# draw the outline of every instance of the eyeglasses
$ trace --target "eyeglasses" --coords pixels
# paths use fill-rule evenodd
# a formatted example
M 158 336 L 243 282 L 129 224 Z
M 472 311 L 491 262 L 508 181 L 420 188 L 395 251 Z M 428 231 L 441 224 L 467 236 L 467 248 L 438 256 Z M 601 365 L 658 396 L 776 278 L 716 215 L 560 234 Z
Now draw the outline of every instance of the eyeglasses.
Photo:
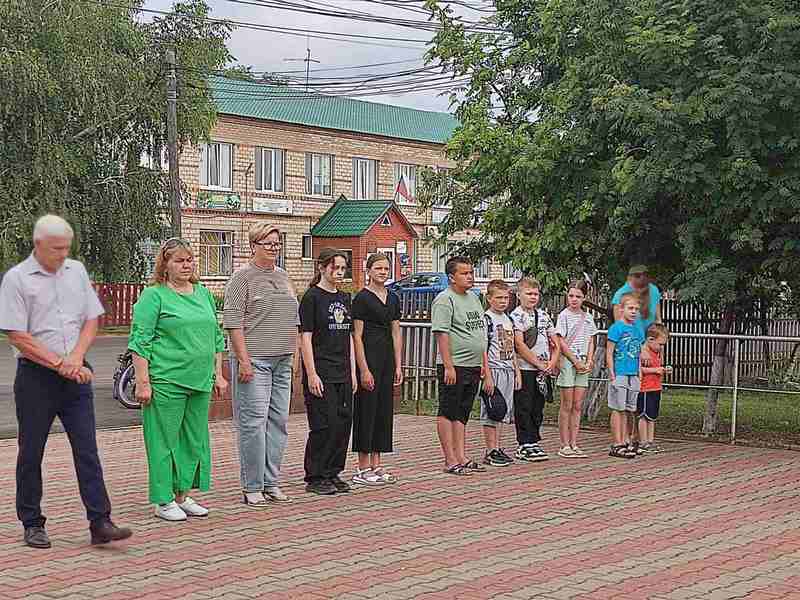
M 282 242 L 252 242 L 253 245 L 262 246 L 260 247 L 271 249 L 279 249 L 283 246 Z

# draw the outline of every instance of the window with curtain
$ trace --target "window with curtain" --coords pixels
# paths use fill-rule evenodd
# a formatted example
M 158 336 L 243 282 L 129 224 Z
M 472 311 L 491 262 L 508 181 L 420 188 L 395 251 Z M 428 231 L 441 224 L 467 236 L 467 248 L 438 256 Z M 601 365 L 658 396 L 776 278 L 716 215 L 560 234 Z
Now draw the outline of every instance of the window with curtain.
M 231 275 L 233 271 L 233 254 L 234 248 L 232 231 L 222 231 L 200 230 L 199 235 L 198 253 L 199 271 L 200 276 L 220 276 Z
M 377 199 L 377 160 L 358 158 L 353 158 L 353 198 L 361 200 L 372 200 Z
M 200 145 L 200 185 L 206 187 L 211 187 L 224 189 L 228 190 L 232 189 L 232 144 L 217 142 Z
M 284 191 L 284 151 L 280 149 L 256 147 L 255 152 L 255 190 L 280 192 Z
M 402 176 L 405 183 L 410 198 L 399 198 L 399 202 L 415 202 L 416 194 L 416 185 L 418 168 L 416 165 L 396 163 L 395 168 L 395 180 L 394 184 L 396 190 Z
M 306 191 L 308 195 L 327 196 L 332 196 L 332 192 L 333 156 L 326 154 L 308 153 L 306 156 Z

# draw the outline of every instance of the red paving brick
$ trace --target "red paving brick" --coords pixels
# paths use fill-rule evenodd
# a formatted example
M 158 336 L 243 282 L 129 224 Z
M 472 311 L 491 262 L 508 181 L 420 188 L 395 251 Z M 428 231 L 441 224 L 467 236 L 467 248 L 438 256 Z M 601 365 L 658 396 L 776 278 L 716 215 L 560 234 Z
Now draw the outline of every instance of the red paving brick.
M 213 423 L 213 491 L 196 496 L 213 511 L 208 519 L 172 524 L 156 520 L 146 501 L 146 469 L 140 428 L 101 432 L 98 436 L 116 521 L 135 528 L 134 539 L 114 547 L 91 548 L 65 436 L 52 435 L 45 462 L 47 526 L 55 547 L 44 552 L 24 548 L 14 509 L 15 440 L 0 441 L 0 594 L 2 598 L 159 598 L 220 598 L 321 599 L 409 598 L 469 600 L 539 598 L 545 600 L 752 598 L 800 598 L 800 465 L 797 453 L 682 441 L 664 443 L 666 452 L 628 462 L 607 458 L 605 434 L 587 433 L 583 445 L 592 453 L 589 460 L 552 459 L 544 464 L 517 464 L 464 478 L 443 475 L 431 418 L 397 416 L 396 452 L 385 460 L 402 479 L 397 485 L 356 490 L 348 496 L 314 497 L 302 492 L 302 453 L 307 429 L 302 415 L 291 418 L 283 485 L 294 501 L 257 512 L 240 504 L 235 435 L 230 423 Z M 473 456 L 479 454 L 480 429 L 472 423 L 468 432 Z M 545 448 L 556 452 L 556 431 L 545 429 Z

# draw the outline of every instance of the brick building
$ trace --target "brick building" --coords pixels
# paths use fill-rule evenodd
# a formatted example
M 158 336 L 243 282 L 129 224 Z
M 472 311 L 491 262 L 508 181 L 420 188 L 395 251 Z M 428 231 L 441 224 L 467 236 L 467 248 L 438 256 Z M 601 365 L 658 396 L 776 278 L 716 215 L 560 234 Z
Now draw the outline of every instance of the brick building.
M 377 231 L 396 233 L 410 227 L 407 237 L 381 241 L 381 249 L 395 248 L 397 278 L 404 272 L 441 270 L 446 259 L 446 247 L 434 247 L 429 238 L 448 209 L 444 206 L 421 211 L 414 200 L 422 167 L 445 169 L 453 165 L 444 157 L 444 145 L 458 125 L 454 116 L 338 97 L 303 95 L 292 89 L 214 77 L 210 83 L 219 114 L 208 143 L 185 147 L 180 158 L 180 175 L 187 188 L 183 214 L 183 234 L 197 247 L 201 279 L 213 289 L 222 287 L 232 272 L 250 259 L 247 230 L 253 222 L 265 220 L 278 226 L 285 235 L 281 263 L 301 290 L 305 288 L 313 273 L 313 256 L 320 245 L 313 240 L 312 229 L 342 195 L 351 203 L 363 202 L 366 213 L 370 213 L 370 204 L 393 205 L 384 212 L 393 224 Z M 478 280 L 514 275 L 510 268 L 485 262 L 477 267 Z M 363 261 L 355 256 L 351 268 L 358 273 L 353 282 L 363 281 Z M 401 176 L 408 193 L 391 204 Z

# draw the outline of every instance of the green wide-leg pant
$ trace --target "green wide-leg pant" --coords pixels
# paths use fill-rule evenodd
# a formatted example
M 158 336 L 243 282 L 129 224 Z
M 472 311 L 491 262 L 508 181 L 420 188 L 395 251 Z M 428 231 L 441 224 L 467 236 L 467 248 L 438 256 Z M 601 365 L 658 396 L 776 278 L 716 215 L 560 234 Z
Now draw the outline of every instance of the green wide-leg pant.
M 211 392 L 198 391 L 168 383 L 152 383 L 153 396 L 150 403 L 143 407 L 143 429 L 149 472 L 149 501 L 158 505 L 174 501 L 176 492 L 185 492 L 195 488 L 206 492 L 210 485 L 210 448 L 208 422 L 208 415 Z

